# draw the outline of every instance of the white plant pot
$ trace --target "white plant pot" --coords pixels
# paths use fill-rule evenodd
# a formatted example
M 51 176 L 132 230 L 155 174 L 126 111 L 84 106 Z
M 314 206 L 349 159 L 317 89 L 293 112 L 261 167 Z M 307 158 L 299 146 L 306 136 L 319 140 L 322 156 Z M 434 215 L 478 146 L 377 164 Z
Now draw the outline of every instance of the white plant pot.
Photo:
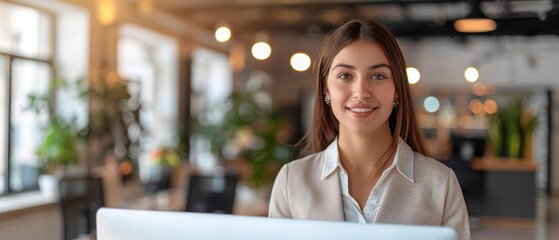
M 59 177 L 52 175 L 40 175 L 38 180 L 39 186 L 40 191 L 43 196 L 47 198 L 51 198 L 55 199 L 58 198 L 59 194 L 59 188 L 58 184 L 59 180 Z

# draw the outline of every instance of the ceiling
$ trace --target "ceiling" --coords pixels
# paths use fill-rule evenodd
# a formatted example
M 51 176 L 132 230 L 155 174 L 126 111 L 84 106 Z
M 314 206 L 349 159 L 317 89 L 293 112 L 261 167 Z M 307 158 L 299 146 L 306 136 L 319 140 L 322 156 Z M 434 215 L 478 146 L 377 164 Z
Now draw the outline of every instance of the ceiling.
M 282 33 L 293 33 L 297 34 L 312 33 L 325 33 L 341 22 L 355 16 L 376 18 L 385 24 L 400 37 L 447 36 L 461 35 L 452 28 L 454 20 L 461 18 L 469 13 L 471 0 L 202 0 L 153 0 L 149 3 L 155 9 L 190 23 L 209 30 L 215 29 L 218 24 L 228 24 L 237 37 L 254 38 L 255 33 L 264 32 L 271 34 Z M 559 18 L 555 6 L 559 6 L 559 0 L 481 0 L 481 10 L 488 16 L 496 20 L 498 26 L 496 31 L 484 34 L 495 35 L 529 35 L 552 34 L 559 35 Z M 133 0 L 132 4 L 139 5 L 149 0 Z

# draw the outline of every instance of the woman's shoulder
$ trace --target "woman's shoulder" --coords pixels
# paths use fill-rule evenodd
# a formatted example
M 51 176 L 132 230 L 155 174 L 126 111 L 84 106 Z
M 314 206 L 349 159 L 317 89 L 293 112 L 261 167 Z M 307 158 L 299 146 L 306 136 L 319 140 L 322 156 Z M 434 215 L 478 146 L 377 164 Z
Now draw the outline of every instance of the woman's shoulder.
M 320 179 L 321 173 L 321 169 L 323 168 L 324 156 L 323 152 L 319 152 L 297 159 L 293 160 L 283 166 L 278 175 L 282 175 L 292 184 L 297 184 L 308 183 L 309 180 L 313 180 Z
M 449 177 L 448 176 L 450 169 L 446 165 L 439 161 L 435 159 L 421 154 L 416 152 L 414 152 L 414 163 L 417 175 L 422 173 L 427 174 L 437 174 L 441 175 L 441 177 L 445 176 Z
M 295 159 L 285 165 L 291 169 L 298 169 L 310 167 L 322 166 L 324 158 L 324 151 L 319 152 L 315 153 L 296 159 Z

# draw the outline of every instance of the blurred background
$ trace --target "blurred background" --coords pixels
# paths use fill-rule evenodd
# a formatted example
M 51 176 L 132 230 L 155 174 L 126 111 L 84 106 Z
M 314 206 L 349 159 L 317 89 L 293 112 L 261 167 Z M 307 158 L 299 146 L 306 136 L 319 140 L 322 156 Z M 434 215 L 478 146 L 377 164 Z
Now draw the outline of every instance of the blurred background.
M 95 238 L 94 211 L 101 206 L 153 210 L 211 212 L 266 217 L 271 185 L 279 168 L 296 156 L 293 146 L 307 131 L 312 113 L 314 66 L 325 34 L 351 17 L 369 17 L 382 22 L 396 35 L 407 62 L 407 71 L 421 128 L 432 156 L 455 170 L 471 217 L 472 239 L 559 239 L 559 161 L 557 150 L 559 100 L 559 0 L 174 0 L 0 0 L 0 209 L 0 239 L 56 239 Z

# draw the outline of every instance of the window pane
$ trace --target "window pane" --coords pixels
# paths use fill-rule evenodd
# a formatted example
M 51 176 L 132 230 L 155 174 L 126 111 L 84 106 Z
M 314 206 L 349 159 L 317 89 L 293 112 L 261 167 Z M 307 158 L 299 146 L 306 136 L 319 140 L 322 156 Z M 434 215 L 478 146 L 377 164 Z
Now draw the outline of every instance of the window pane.
M 34 9 L 4 2 L 0 2 L 0 51 L 32 57 L 47 58 L 51 55 L 51 32 L 50 34 L 51 20 L 47 14 Z
M 191 116 L 202 122 L 217 125 L 224 120 L 228 104 L 224 104 L 233 90 L 232 71 L 228 59 L 226 55 L 218 52 L 203 48 L 198 48 L 193 51 L 192 68 L 192 80 L 191 85 L 192 89 L 191 104 Z M 205 170 L 210 169 L 217 164 L 217 160 L 211 153 L 211 139 L 206 136 L 198 134 L 192 134 L 190 140 L 190 159 L 191 163 L 201 169 Z
M 48 90 L 49 81 L 51 74 L 47 64 L 25 60 L 14 60 L 12 69 L 13 73 L 11 89 L 11 112 L 10 121 L 11 125 L 10 134 L 10 173 L 9 186 L 14 191 L 19 191 L 37 187 L 37 170 L 38 160 L 35 154 L 35 149 L 40 143 L 42 136 L 42 127 L 46 122 L 48 118 L 47 110 L 37 113 L 31 110 L 26 109 L 29 94 L 45 94 Z
M 157 148 L 166 147 L 176 147 L 176 140 L 178 117 L 177 111 L 178 97 L 178 70 L 178 45 L 176 41 L 168 36 L 133 25 L 123 25 L 119 32 L 118 55 L 118 70 L 122 77 L 130 81 L 128 85 L 131 95 L 138 100 L 140 104 L 139 119 L 142 129 L 137 160 L 140 176 L 143 180 L 150 168 L 143 167 L 149 165 L 149 153 Z
M 128 85 L 131 95 L 139 99 L 141 105 L 140 114 L 140 123 L 142 127 L 143 135 L 141 142 L 142 153 L 148 153 L 157 147 L 173 147 L 176 143 L 176 134 L 178 101 L 177 90 L 178 83 L 177 78 L 177 58 L 178 46 L 176 41 L 167 36 L 132 25 L 124 25 L 120 31 L 118 50 L 118 72 L 126 79 L 132 81 Z
M 7 145 L 7 114 L 0 114 L 0 176 L 0 194 L 5 193 L 5 181 L 6 171 L 5 171 L 7 155 L 6 149 Z M 7 76 L 6 57 L 0 54 L 0 113 L 8 113 L 7 96 L 7 90 L 8 84 L 6 76 Z

